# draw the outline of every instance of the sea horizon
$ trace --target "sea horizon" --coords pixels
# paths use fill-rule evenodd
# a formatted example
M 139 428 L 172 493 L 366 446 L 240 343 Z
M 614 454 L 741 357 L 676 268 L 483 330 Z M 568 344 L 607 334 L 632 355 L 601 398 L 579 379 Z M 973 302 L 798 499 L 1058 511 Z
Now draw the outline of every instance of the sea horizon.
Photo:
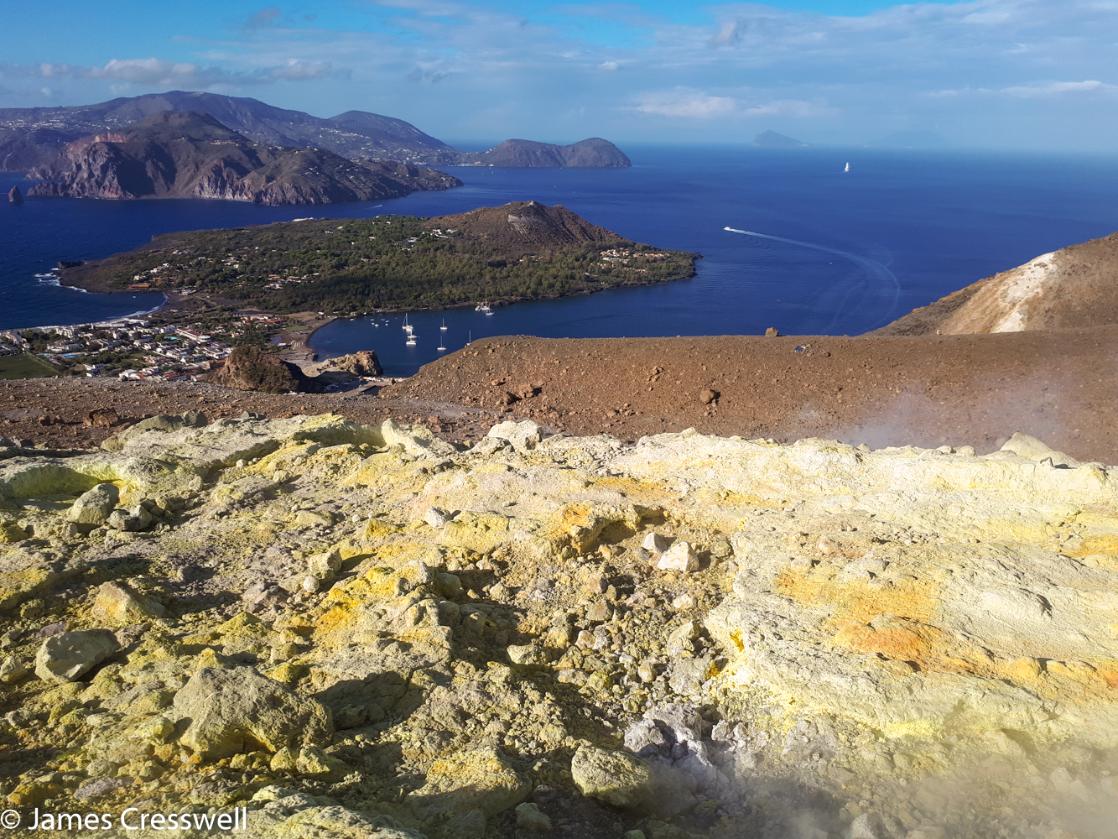
M 628 337 L 644 335 L 760 334 L 770 325 L 790 334 L 862 334 L 967 284 L 1050 251 L 1118 230 L 1118 215 L 1108 199 L 1118 187 L 1118 160 L 1082 155 L 993 154 L 952 150 L 919 151 L 818 148 L 771 150 L 742 146 L 639 144 L 630 149 L 634 167 L 621 170 L 527 170 L 444 166 L 465 184 L 444 192 L 417 192 L 400 199 L 311 206 L 263 207 L 233 202 L 168 199 L 121 201 L 33 198 L 20 207 L 8 207 L 0 238 L 7 257 L 0 273 L 0 329 L 98 322 L 153 308 L 159 299 L 147 294 L 99 295 L 50 286 L 36 278 L 61 260 L 95 259 L 144 244 L 160 232 L 263 224 L 303 217 L 338 218 L 391 214 L 433 216 L 521 200 L 563 204 L 593 222 L 640 242 L 701 253 L 695 278 L 664 285 L 606 291 L 590 296 L 518 303 L 480 321 L 460 309 L 428 310 L 419 321 L 449 319 L 447 351 L 490 334 L 529 334 L 544 337 Z M 433 339 L 411 347 L 398 346 L 362 317 L 337 320 L 315 334 L 311 346 L 323 356 L 374 348 L 392 375 L 407 375 L 442 354 Z M 0 176 L 3 189 L 28 181 L 11 173 Z M 747 239 L 725 228 L 761 235 Z

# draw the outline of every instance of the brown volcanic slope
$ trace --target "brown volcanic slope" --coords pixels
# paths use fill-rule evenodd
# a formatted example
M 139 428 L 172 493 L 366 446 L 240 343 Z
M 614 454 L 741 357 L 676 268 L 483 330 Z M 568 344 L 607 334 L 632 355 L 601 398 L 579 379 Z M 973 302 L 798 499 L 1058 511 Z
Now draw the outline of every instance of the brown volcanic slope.
M 0 382 L 0 436 L 71 446 L 98 442 L 113 430 L 82 424 L 88 411 L 114 409 L 123 424 L 151 415 L 200 410 L 212 419 L 251 411 L 274 417 L 335 411 L 362 422 L 377 422 L 388 416 L 422 422 L 456 440 L 475 439 L 499 419 L 530 417 L 552 428 L 579 434 L 608 433 L 625 438 L 694 427 L 704 432 L 789 441 L 812 435 L 870 445 L 972 445 L 990 451 L 1016 430 L 1027 432 L 1078 458 L 1118 464 L 1118 423 L 1111 407 L 1118 388 L 1118 326 L 1095 329 L 971 336 L 823 338 L 758 338 L 748 337 L 600 340 L 488 339 L 427 366 L 415 377 L 385 388 L 379 398 L 357 393 L 276 395 L 233 391 L 210 384 L 118 382 L 114 380 L 65 378 Z M 705 403 L 708 389 L 719 392 L 716 401 Z
M 271 418 L 284 418 L 304 414 L 339 413 L 361 423 L 377 424 L 390 417 L 402 422 L 424 424 L 454 441 L 477 439 L 494 424 L 493 412 L 472 410 L 455 405 L 380 399 L 359 392 L 276 394 L 227 388 L 212 382 L 124 382 L 105 377 L 90 378 L 66 377 L 13 380 L 0 380 L 0 449 L 10 441 L 40 444 L 64 449 L 94 446 L 123 427 L 152 416 L 201 412 L 210 420 L 236 417 L 250 412 Z
M 1118 388 L 1118 328 L 980 336 L 819 338 L 726 337 L 655 339 L 552 340 L 516 337 L 488 339 L 424 367 L 417 376 L 386 388 L 383 395 L 398 399 L 454 402 L 580 434 L 607 433 L 627 438 L 694 427 L 704 432 L 789 441 L 812 435 L 871 445 L 971 445 L 991 451 L 1015 431 L 1027 432 L 1076 457 L 1118 463 L 1118 424 L 1111 407 Z
M 880 330 L 880 334 L 907 335 L 986 333 L 1096 326 L 1118 323 L 1118 233 L 1038 257 L 1025 265 L 972 284 L 925 307 L 917 309 Z
M 482 239 L 510 253 L 528 252 L 588 243 L 612 244 L 626 242 L 619 235 L 596 225 L 560 205 L 547 206 L 535 201 L 527 201 L 477 209 L 462 214 L 437 217 L 428 221 L 431 227 L 455 229 L 472 238 Z

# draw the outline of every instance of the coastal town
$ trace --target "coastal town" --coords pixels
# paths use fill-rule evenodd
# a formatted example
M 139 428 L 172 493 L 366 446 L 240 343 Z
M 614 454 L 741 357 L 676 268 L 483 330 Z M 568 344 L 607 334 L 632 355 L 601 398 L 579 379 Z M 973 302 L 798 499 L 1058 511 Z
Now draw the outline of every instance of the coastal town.
M 214 370 L 229 354 L 233 345 L 250 331 L 266 329 L 274 319 L 264 315 L 245 315 L 229 322 L 204 326 L 162 323 L 143 317 L 126 317 L 106 322 L 7 330 L 0 332 L 0 361 L 41 364 L 58 374 L 92 377 L 109 376 L 125 380 L 195 381 Z

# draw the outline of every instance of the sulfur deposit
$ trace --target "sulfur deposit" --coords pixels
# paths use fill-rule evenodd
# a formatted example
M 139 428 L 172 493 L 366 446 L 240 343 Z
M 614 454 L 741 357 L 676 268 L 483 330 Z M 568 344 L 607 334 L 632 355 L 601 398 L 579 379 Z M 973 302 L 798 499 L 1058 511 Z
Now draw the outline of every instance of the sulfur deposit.
M 1020 435 L 992 456 L 966 450 L 868 449 L 815 440 L 783 445 L 683 432 L 623 443 L 608 437 L 547 437 L 532 422 L 501 424 L 469 449 L 391 423 L 365 428 L 331 415 L 267 421 L 249 416 L 210 424 L 170 417 L 124 430 L 93 453 L 0 449 L 0 794 L 18 811 L 222 813 L 246 806 L 250 835 L 262 837 L 822 837 L 1112 836 L 1118 804 L 1118 480 L 1107 466 L 1078 463 Z

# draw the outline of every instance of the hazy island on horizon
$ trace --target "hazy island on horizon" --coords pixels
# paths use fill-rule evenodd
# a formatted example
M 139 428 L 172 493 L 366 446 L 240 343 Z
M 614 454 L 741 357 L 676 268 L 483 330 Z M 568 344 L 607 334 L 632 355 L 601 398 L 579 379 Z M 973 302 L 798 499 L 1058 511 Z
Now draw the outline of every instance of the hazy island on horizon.
M 808 148 L 808 144 L 802 141 L 784 134 L 771 130 L 767 130 L 753 137 L 753 145 L 758 148 L 769 149 L 797 149 Z

